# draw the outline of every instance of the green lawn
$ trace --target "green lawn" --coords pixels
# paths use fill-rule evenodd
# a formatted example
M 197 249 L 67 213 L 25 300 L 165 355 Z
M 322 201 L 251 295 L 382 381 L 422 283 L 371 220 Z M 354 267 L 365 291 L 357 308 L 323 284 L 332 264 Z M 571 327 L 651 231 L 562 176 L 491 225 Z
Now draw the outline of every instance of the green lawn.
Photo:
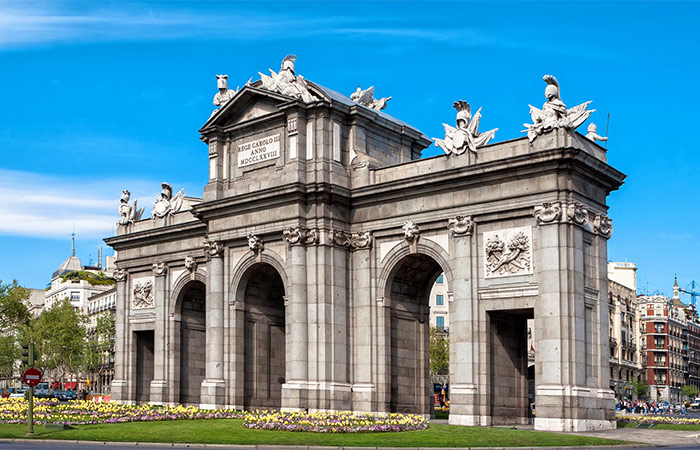
M 75 430 L 46 430 L 44 426 L 35 426 L 35 437 L 45 439 L 107 441 L 192 443 L 249 445 L 260 444 L 283 445 L 376 446 L 410 447 L 543 446 L 612 445 L 626 443 L 622 441 L 571 435 L 499 428 L 491 428 L 433 425 L 427 430 L 394 433 L 342 434 L 333 435 L 309 433 L 254 430 L 243 428 L 241 419 L 208 420 L 147 422 L 77 426 Z M 0 424 L 0 438 L 23 438 L 28 426 Z

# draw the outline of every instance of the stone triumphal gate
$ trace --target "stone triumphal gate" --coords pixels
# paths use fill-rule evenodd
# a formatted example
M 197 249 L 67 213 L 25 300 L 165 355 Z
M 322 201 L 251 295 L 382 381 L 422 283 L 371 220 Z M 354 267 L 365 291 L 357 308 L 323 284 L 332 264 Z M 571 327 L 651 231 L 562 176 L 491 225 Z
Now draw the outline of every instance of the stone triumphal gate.
M 606 163 L 605 149 L 573 130 L 590 115 L 585 104 L 567 110 L 559 98 L 556 78 L 547 79 L 547 101 L 542 110 L 533 107 L 528 137 L 489 145 L 494 131 L 478 132 L 479 111 L 473 117 L 467 102 L 456 102 L 457 122 L 437 143 L 447 154 L 420 160 L 421 151 L 432 143 L 423 133 L 381 111 L 389 99 L 374 99 L 372 88 L 347 97 L 295 75 L 293 58 L 286 58 L 280 71 L 235 91 L 228 89 L 225 76 L 220 76 L 215 111 L 200 131 L 208 147 L 209 179 L 202 199 L 188 198 L 165 183 L 148 220 L 124 192 L 117 235 L 106 240 L 118 252 L 115 399 L 125 402 L 186 403 L 207 407 L 264 408 L 430 413 L 428 292 L 441 272 L 449 286 L 451 423 L 474 425 L 521 423 L 528 419 L 527 319 L 534 318 L 536 429 L 577 430 L 613 427 L 612 395 L 608 377 L 607 241 L 612 231 L 605 198 L 625 177 Z

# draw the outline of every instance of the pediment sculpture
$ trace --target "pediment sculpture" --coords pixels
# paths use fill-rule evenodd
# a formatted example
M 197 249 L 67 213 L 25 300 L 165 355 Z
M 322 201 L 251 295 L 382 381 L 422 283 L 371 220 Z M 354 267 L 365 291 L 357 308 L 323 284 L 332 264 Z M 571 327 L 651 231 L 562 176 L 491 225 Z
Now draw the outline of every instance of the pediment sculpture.
M 144 208 L 138 209 L 136 199 L 132 205 L 128 205 L 130 198 L 130 192 L 125 188 L 121 196 L 119 210 L 120 218 L 117 224 L 120 225 L 128 225 L 140 220 L 144 212 Z
M 172 188 L 169 183 L 164 182 L 161 186 L 162 190 L 160 196 L 156 199 L 152 213 L 152 218 L 154 221 L 158 218 L 163 218 L 179 211 L 182 207 L 184 196 L 184 189 L 181 189 L 174 197 Z
M 477 148 L 487 145 L 490 140 L 493 139 L 498 128 L 481 133 L 478 130 L 481 117 L 481 107 L 472 118 L 470 106 L 466 101 L 460 100 L 453 103 L 453 107 L 458 111 L 456 117 L 456 128 L 444 123 L 445 135 L 445 139 L 432 138 L 435 142 L 435 146 L 442 148 L 448 154 L 460 155 L 469 150 L 475 153 Z
M 278 73 L 269 68 L 271 75 L 269 76 L 259 72 L 261 79 L 263 89 L 300 99 L 306 104 L 319 99 L 311 93 L 307 82 L 302 75 L 295 75 L 295 65 L 296 55 L 288 55 L 283 59 L 280 71 Z
M 367 89 L 363 91 L 359 85 L 356 91 L 350 95 L 350 99 L 355 102 L 371 109 L 377 110 L 377 111 L 385 109 L 387 105 L 387 103 L 392 97 L 377 99 L 374 98 L 374 86 L 371 86 Z
M 547 84 L 545 91 L 545 96 L 547 100 L 544 104 L 541 110 L 529 104 L 533 124 L 523 124 L 527 129 L 522 131 L 527 133 L 530 142 L 532 142 L 540 135 L 558 128 L 564 128 L 570 130 L 574 130 L 586 121 L 594 110 L 586 110 L 591 101 L 589 101 L 568 109 L 560 97 L 560 88 L 557 79 L 552 75 L 545 75 L 543 79 Z
M 215 95 L 213 101 L 213 105 L 219 108 L 213 111 L 212 115 L 217 112 L 230 100 L 237 94 L 237 90 L 233 90 L 228 88 L 228 75 L 216 75 L 218 92 Z

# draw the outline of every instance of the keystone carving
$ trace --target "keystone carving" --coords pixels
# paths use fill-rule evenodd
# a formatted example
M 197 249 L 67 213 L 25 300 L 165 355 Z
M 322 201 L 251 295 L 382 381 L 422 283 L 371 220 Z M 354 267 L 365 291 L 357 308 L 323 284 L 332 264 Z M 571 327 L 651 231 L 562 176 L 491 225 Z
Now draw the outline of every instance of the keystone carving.
M 185 258 L 184 263 L 186 270 L 190 271 L 190 276 L 192 280 L 194 280 L 197 269 L 197 263 L 194 257 L 189 255 L 188 254 Z
M 160 263 L 155 263 L 152 265 L 152 269 L 155 275 L 158 276 L 165 276 L 167 272 L 168 268 L 166 264 L 163 262 L 158 262 Z
M 135 287 L 133 293 L 133 304 L 134 308 L 141 308 L 152 307 L 154 304 L 153 285 L 153 281 L 148 281 L 144 283 L 137 283 Z
M 588 221 L 588 210 L 580 203 L 576 202 L 568 205 L 567 215 L 569 220 L 577 224 L 581 225 L 585 225 Z
M 283 230 L 283 236 L 286 241 L 291 245 L 300 243 L 306 245 L 312 245 L 318 243 L 318 229 L 314 228 L 292 227 Z
M 262 252 L 264 249 L 264 244 L 263 239 L 251 233 L 248 233 L 247 238 L 249 247 L 253 252 L 258 253 Z
M 462 235 L 471 235 L 473 232 L 474 222 L 471 216 L 456 216 L 456 218 L 450 219 L 448 221 L 448 228 L 453 236 Z
M 224 245 L 222 241 L 204 240 L 204 247 L 206 254 L 208 258 L 219 257 L 223 256 Z
M 556 202 L 556 203 L 545 202 L 542 206 L 536 206 L 533 215 L 538 220 L 538 224 L 547 223 L 551 223 L 559 220 L 561 216 L 561 208 L 560 203 Z
M 597 233 L 606 238 L 610 238 L 613 230 L 612 224 L 612 220 L 607 215 L 603 214 L 596 214 L 593 223 L 593 230 Z
M 410 244 L 417 243 L 420 237 L 420 230 L 419 226 L 412 221 L 408 219 L 402 227 L 404 234 L 405 240 Z
M 118 282 L 124 281 L 127 279 L 128 273 L 125 269 L 121 268 L 114 271 L 113 278 Z

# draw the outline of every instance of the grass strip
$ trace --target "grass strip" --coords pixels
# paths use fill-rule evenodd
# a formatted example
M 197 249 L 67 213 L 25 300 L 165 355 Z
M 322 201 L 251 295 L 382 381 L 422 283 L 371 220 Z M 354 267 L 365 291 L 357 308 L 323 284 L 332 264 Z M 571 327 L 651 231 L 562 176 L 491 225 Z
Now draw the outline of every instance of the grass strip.
M 628 443 L 624 441 L 583 436 L 501 428 L 470 427 L 442 425 L 432 425 L 426 430 L 390 433 L 342 434 L 322 434 L 299 432 L 257 430 L 244 428 L 242 419 L 215 419 L 211 420 L 185 420 L 154 422 L 137 422 L 113 424 L 81 425 L 72 430 L 48 430 L 43 426 L 35 426 L 35 438 L 50 439 L 120 442 L 156 442 L 241 445 L 307 445 L 330 446 L 444 447 L 502 447 L 614 445 Z M 0 438 L 24 438 L 28 426 L 19 424 L 0 424 Z

